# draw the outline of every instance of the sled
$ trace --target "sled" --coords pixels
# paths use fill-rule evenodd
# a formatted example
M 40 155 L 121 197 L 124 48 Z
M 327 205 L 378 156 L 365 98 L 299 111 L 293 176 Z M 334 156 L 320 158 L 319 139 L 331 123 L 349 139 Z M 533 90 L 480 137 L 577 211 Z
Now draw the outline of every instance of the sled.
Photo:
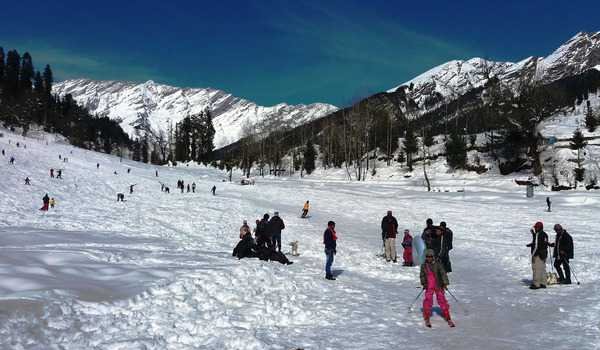
M 425 243 L 421 237 L 417 235 L 413 238 L 412 245 L 413 252 L 412 253 L 414 266 L 418 266 L 424 263 L 425 259 Z

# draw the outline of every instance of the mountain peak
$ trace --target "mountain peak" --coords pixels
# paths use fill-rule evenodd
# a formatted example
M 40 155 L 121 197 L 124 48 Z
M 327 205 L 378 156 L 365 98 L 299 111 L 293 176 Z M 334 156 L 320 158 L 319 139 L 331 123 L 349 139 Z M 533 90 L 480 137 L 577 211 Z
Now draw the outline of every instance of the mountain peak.
M 170 126 L 178 122 L 186 116 L 196 114 L 207 108 L 211 110 L 216 133 L 214 143 L 217 148 L 223 147 L 244 137 L 248 130 L 260 131 L 283 127 L 293 127 L 324 116 L 337 110 L 335 106 L 322 103 L 315 103 L 308 105 L 290 105 L 282 103 L 270 107 L 260 106 L 255 103 L 220 90 L 209 88 L 182 88 L 156 83 L 152 80 L 141 83 L 118 81 L 99 81 L 84 79 L 75 79 L 56 83 L 52 91 L 60 96 L 71 94 L 76 101 L 85 107 L 93 114 L 121 120 L 120 126 L 132 137 L 138 137 L 136 128 L 139 114 L 147 115 L 151 132 L 156 135 L 161 132 L 166 132 Z

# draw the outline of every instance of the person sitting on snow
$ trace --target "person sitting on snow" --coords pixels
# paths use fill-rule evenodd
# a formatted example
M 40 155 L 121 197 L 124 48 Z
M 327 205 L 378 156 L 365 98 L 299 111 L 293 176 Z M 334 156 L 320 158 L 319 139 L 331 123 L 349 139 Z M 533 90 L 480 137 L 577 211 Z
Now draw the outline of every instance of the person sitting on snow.
M 403 266 L 412 266 L 414 265 L 413 261 L 412 252 L 412 237 L 409 230 L 405 228 L 404 233 L 404 237 L 402 243 L 403 249 L 404 247 L 403 256 Z
M 423 315 L 426 327 L 431 327 L 430 318 L 432 314 L 433 298 L 434 292 L 436 297 L 436 298 L 442 312 L 442 316 L 447 322 L 450 327 L 454 327 L 455 325 L 450 316 L 449 304 L 448 303 L 445 296 L 445 291 L 449 283 L 448 277 L 441 264 L 436 261 L 433 250 L 428 248 L 425 253 L 426 258 L 425 263 L 421 265 L 420 272 L 420 282 L 425 292 L 425 296 L 423 302 Z
M 251 234 L 249 225 L 248 225 L 246 220 L 243 220 L 243 225 L 240 227 L 239 238 L 242 239 L 248 234 Z

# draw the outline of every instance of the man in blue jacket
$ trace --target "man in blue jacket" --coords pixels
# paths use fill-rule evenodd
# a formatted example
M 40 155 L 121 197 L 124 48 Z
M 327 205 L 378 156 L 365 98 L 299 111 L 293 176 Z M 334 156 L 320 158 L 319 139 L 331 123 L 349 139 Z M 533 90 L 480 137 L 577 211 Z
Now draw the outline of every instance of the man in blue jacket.
M 325 247 L 326 263 L 325 267 L 326 273 L 326 279 L 331 280 L 335 280 L 331 270 L 331 266 L 334 260 L 334 256 L 336 253 L 336 242 L 337 238 L 335 228 L 335 222 L 329 220 L 328 226 L 324 233 L 323 244 L 324 242 Z

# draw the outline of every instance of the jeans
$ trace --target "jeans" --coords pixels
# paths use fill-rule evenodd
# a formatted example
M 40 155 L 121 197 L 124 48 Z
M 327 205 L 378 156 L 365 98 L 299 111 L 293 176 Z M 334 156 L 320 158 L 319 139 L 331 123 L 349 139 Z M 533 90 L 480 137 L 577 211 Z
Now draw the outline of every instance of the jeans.
M 326 270 L 326 276 L 333 276 L 332 274 L 331 267 L 334 260 L 334 250 L 332 249 L 325 249 L 326 259 L 325 272 Z
M 281 233 L 274 233 L 272 236 L 272 240 L 274 249 L 281 251 Z

